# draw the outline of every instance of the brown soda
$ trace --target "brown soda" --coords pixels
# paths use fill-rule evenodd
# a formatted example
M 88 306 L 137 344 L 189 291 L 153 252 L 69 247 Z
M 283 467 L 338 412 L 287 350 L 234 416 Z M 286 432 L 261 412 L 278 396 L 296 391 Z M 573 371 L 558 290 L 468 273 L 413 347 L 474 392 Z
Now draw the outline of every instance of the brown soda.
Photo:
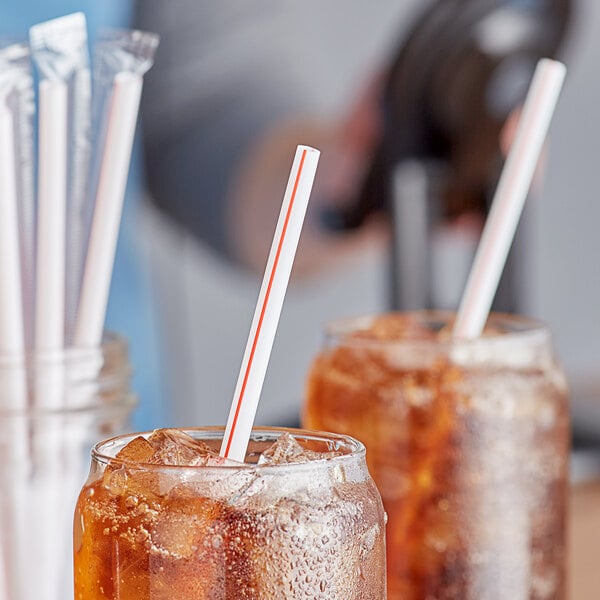
M 567 392 L 563 374 L 554 360 L 547 333 L 535 324 L 500 316 L 491 319 L 493 328 L 478 342 L 453 345 L 449 339 L 450 315 L 417 313 L 392 315 L 340 325 L 312 365 L 307 385 L 304 425 L 309 428 L 335 431 L 355 436 L 366 444 L 369 469 L 379 488 L 387 514 L 388 600 L 505 600 L 563 600 L 565 596 L 565 524 L 569 430 Z
M 360 444 L 345 441 L 349 438 L 283 434 L 276 438 L 271 429 L 250 444 L 248 460 L 256 464 L 225 464 L 217 453 L 219 440 L 202 430 L 184 432 L 163 429 L 150 435 L 130 436 L 122 450 L 94 457 L 90 477 L 79 497 L 74 526 L 76 600 L 142 600 L 299 599 L 382 600 L 385 596 L 385 550 L 383 506 L 376 488 L 367 471 Z M 155 464 L 161 458 L 169 464 Z

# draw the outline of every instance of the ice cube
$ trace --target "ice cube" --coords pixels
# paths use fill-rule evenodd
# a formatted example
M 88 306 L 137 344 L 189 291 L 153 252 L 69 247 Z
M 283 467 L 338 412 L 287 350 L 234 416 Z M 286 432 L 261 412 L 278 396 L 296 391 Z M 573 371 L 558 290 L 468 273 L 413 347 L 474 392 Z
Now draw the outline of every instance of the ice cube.
M 158 493 L 159 486 L 156 474 L 149 472 L 143 465 L 149 464 L 155 452 L 154 448 L 145 438 L 138 436 L 131 441 L 118 452 L 116 458 L 122 460 L 126 464 L 109 464 L 106 468 L 103 475 L 103 485 L 115 496 L 124 496 L 140 494 L 147 499 Z
M 150 537 L 152 560 L 154 564 L 166 565 L 155 577 L 167 594 L 163 595 L 157 594 L 156 598 L 184 600 L 194 598 L 263 598 L 259 586 L 259 576 L 252 561 L 252 549 L 265 543 L 251 514 L 233 509 L 223 502 L 202 496 L 202 487 L 184 484 L 174 488 L 165 500 L 164 509 L 152 528 Z
M 208 445 L 201 441 L 195 439 L 182 431 L 174 429 L 160 429 L 153 432 L 148 441 L 155 451 L 148 462 L 154 464 L 184 466 L 198 466 L 210 464 L 219 464 L 220 457 Z
M 257 464 L 278 464 L 296 462 L 308 462 L 303 456 L 304 449 L 289 433 L 283 433 L 273 444 L 262 453 Z
M 182 480 L 192 476 L 190 472 L 184 477 L 179 470 L 160 469 L 164 466 L 192 467 L 213 466 L 233 466 L 241 464 L 222 457 L 203 442 L 175 429 L 163 429 L 154 431 L 148 439 L 136 437 L 117 454 L 117 458 L 123 460 L 125 464 L 108 465 L 103 476 L 103 485 L 114 495 L 127 495 L 138 496 L 151 503 L 156 502 Z
M 200 496 L 184 486 L 176 486 L 165 499 L 162 512 L 158 517 L 151 532 L 151 541 L 156 551 L 162 554 L 166 553 L 174 558 L 188 558 L 199 552 L 212 551 L 214 540 L 219 538 L 222 533 L 222 524 L 220 520 L 223 510 L 222 504 L 214 500 Z
M 289 433 L 283 432 L 280 436 L 273 444 L 262 453 L 258 461 L 258 465 L 294 464 L 301 463 L 305 463 L 316 460 L 325 459 L 341 455 L 339 452 L 318 452 L 306 449 Z
M 435 339 L 436 333 L 427 324 L 409 316 L 392 313 L 392 314 L 383 315 L 376 318 L 370 323 L 368 328 L 358 330 L 354 332 L 353 337 L 384 341 L 396 341 L 409 339 L 428 340 Z
M 135 438 L 119 451 L 116 456 L 119 459 L 130 462 L 141 463 L 147 463 L 155 452 L 154 446 L 144 438 L 140 436 Z
M 151 465 L 183 466 L 205 464 L 214 454 L 205 444 L 177 430 L 164 429 L 155 431 L 147 440 L 139 435 L 117 453 L 117 458 L 126 462 L 122 465 L 109 465 L 104 474 L 104 485 L 114 495 L 119 495 L 143 498 L 145 502 L 153 503 L 175 486 L 180 479 L 179 475 L 155 468 Z

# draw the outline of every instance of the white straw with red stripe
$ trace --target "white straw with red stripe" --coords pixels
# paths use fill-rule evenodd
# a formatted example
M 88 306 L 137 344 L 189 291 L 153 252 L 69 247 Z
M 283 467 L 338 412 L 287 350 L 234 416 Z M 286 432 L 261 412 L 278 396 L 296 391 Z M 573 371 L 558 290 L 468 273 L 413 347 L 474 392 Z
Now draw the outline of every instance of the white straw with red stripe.
M 221 448 L 221 456 L 243 462 L 250 436 L 282 307 L 315 175 L 320 152 L 313 148 L 298 145 L 293 163 L 258 299 L 250 332 Z
M 470 339 L 480 336 L 484 328 L 499 281 L 535 171 L 566 74 L 566 67 L 561 63 L 548 59 L 541 59 L 538 64 L 525 102 L 517 131 L 503 170 L 460 305 L 453 331 L 454 338 Z
M 96 347 L 101 343 L 120 224 L 141 95 L 143 82 L 142 76 L 135 73 L 123 72 L 116 75 L 109 109 L 107 130 L 102 155 L 93 219 L 85 262 L 73 342 L 76 347 Z

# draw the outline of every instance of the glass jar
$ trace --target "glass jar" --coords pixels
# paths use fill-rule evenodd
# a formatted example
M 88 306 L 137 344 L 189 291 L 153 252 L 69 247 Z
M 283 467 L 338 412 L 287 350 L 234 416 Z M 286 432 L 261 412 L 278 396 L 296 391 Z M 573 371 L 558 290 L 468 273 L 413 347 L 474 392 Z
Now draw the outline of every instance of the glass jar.
M 147 454 L 149 433 L 119 437 L 97 445 L 93 451 L 90 475 L 79 497 L 74 522 L 76 600 L 203 600 L 247 599 L 266 600 L 294 599 L 385 600 L 385 561 L 384 514 L 381 499 L 366 467 L 364 446 L 350 437 L 294 430 L 263 428 L 253 431 L 246 463 L 197 464 L 193 466 L 172 466 L 156 463 L 153 455 Z M 304 447 L 303 463 L 257 464 L 259 455 L 285 432 Z M 217 455 L 223 435 L 223 428 L 197 428 L 183 431 L 212 449 Z M 125 456 L 119 452 L 132 440 Z
M 98 439 L 123 431 L 136 403 L 129 386 L 131 372 L 126 342 L 118 336 L 109 334 L 100 348 L 70 349 L 61 352 L 38 354 L 25 360 L 14 357 L 0 357 L 0 533 L 0 598 L 11 600 L 64 600 L 73 596 L 72 569 L 72 516 L 76 498 L 87 473 L 89 449 Z
M 338 321 L 327 328 L 325 346 L 314 362 L 308 379 L 303 418 L 304 426 L 354 435 L 366 444 L 369 468 L 379 488 L 389 520 L 387 531 L 388 563 L 388 596 L 389 600 L 430 598 L 459 599 L 565 599 L 565 529 L 569 448 L 569 424 L 567 390 L 564 374 L 555 359 L 548 330 L 534 321 L 508 315 L 492 315 L 484 337 L 468 341 L 453 341 L 449 333 L 454 315 L 437 312 L 413 312 Z

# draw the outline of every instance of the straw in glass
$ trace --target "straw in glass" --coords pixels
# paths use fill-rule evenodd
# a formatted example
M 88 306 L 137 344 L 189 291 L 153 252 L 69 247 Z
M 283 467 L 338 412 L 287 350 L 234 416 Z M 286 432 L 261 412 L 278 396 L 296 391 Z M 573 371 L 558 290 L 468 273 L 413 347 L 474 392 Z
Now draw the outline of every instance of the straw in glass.
M 499 281 L 534 174 L 566 74 L 566 68 L 562 63 L 548 59 L 542 59 L 538 64 L 525 102 L 516 135 L 503 170 L 460 305 L 452 335 L 458 339 L 470 339 L 480 336 L 484 328 Z
M 306 146 L 298 146 L 293 163 L 257 303 L 225 431 L 220 455 L 240 462 L 244 460 L 281 311 L 315 175 L 320 151 Z

